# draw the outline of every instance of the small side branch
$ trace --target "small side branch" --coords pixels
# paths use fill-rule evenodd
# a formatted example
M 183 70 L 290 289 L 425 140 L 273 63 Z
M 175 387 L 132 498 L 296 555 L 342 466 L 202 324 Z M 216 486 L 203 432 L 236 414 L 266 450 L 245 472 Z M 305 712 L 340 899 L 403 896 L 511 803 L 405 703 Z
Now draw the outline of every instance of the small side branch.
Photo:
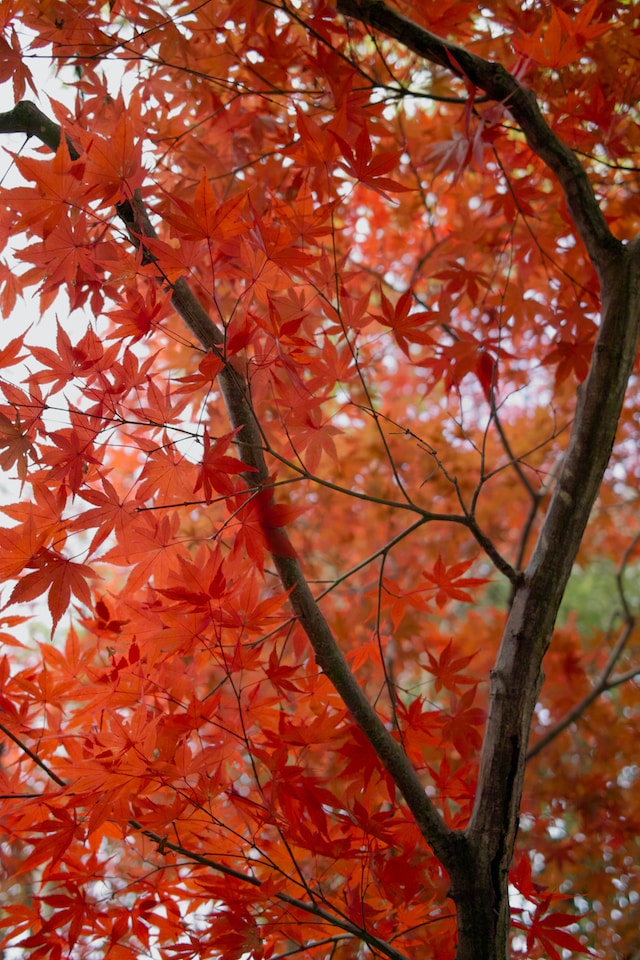
M 623 613 L 623 622 L 619 637 L 612 649 L 605 666 L 596 683 L 586 696 L 578 703 L 553 727 L 531 747 L 527 755 L 528 761 L 538 754 L 572 724 L 576 722 L 603 693 L 640 675 L 640 666 L 633 667 L 623 673 L 612 676 L 614 670 L 636 628 L 636 617 L 630 609 L 624 589 L 623 578 L 631 556 L 640 541 L 640 537 L 635 537 L 625 553 L 616 575 L 616 582 Z

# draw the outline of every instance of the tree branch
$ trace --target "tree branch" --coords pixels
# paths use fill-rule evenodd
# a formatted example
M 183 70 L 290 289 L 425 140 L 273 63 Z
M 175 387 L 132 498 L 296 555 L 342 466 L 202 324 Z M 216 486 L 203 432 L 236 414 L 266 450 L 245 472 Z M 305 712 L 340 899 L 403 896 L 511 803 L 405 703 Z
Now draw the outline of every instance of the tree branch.
M 430 62 L 449 70 L 455 75 L 468 80 L 494 101 L 504 104 L 523 132 L 531 149 L 541 158 L 554 173 L 563 188 L 572 217 L 593 262 L 598 265 L 620 245 L 612 236 L 585 172 L 576 156 L 552 131 L 540 112 L 535 95 L 524 87 L 501 64 L 488 61 L 451 42 L 439 37 L 403 16 L 382 0 L 337 0 L 338 11 L 398 40 L 404 45 Z
M 330 925 L 345 931 L 392 960 L 408 960 L 406 955 L 364 928 L 338 916 L 314 902 L 306 902 L 281 891 L 274 894 L 274 899 L 325 920 Z M 156 844 L 161 854 L 168 850 L 185 857 L 192 862 L 258 888 L 264 883 L 258 878 L 235 869 L 209 857 L 199 854 L 180 844 L 172 842 L 166 837 L 146 828 L 136 820 L 129 820 L 129 826 Z M 20 739 L 9 730 L 5 725 L 0 723 L 0 730 L 9 738 L 61 788 L 66 789 L 68 784 L 61 778 Z M 14 795 L 5 797 L 9 799 L 27 799 L 28 795 Z M 32 798 L 42 800 L 42 794 L 33 794 Z
M 59 126 L 42 112 L 36 105 L 29 101 L 20 101 L 10 111 L 0 114 L 0 134 L 21 133 L 29 137 L 35 137 L 55 152 L 58 148 L 60 141 L 61 131 Z M 80 156 L 74 147 L 71 151 L 72 159 L 76 159 Z
M 307 582 L 286 530 L 269 528 L 265 532 L 281 544 L 279 552 L 273 552 L 272 556 L 284 589 L 290 591 L 290 603 L 313 648 L 317 662 L 338 692 L 349 712 L 368 740 L 401 793 L 423 835 L 438 857 L 446 864 L 457 844 L 456 833 L 449 828 L 428 796 L 414 768 L 402 748 L 387 729 L 355 679 Z M 269 488 L 262 438 L 245 379 L 226 361 L 223 351 L 224 334 L 213 322 L 183 277 L 171 285 L 171 304 L 205 349 L 213 351 L 225 364 L 219 374 L 219 382 L 232 428 L 239 428 L 237 441 L 244 463 L 253 469 L 244 475 L 247 487 L 256 493 Z M 35 105 L 23 102 L 7 113 L 0 115 L 0 132 L 20 132 L 37 137 L 52 148 L 59 143 L 60 131 Z M 120 204 L 117 210 L 132 240 L 138 247 L 146 237 L 155 237 L 155 230 L 140 198 L 136 197 L 131 203 Z M 153 260 L 153 254 L 146 252 L 147 259 Z
M 507 956 L 509 931 L 508 874 L 513 854 L 531 723 L 543 677 L 542 661 L 550 641 L 559 605 L 610 456 L 628 381 L 636 355 L 640 325 L 640 239 L 626 247 L 612 236 L 585 172 L 574 153 L 551 131 L 541 113 L 534 94 L 524 89 L 506 69 L 438 37 L 400 15 L 382 0 L 338 0 L 338 10 L 396 39 L 415 52 L 474 85 L 506 108 L 521 128 L 531 149 L 543 160 L 561 183 L 572 218 L 601 279 L 602 319 L 587 378 L 578 391 L 576 413 L 566 455 L 533 555 L 516 589 L 491 680 L 490 710 L 484 739 L 473 813 L 465 835 L 470 847 L 452 874 L 452 895 L 458 906 L 458 960 L 477 960 L 488 955 Z
M 636 627 L 636 618 L 629 607 L 624 589 L 623 576 L 631 556 L 640 541 L 640 537 L 636 536 L 626 550 L 616 575 L 616 582 L 623 611 L 623 627 L 598 680 L 588 694 L 577 704 L 552 728 L 534 744 L 527 754 L 527 760 L 532 759 L 568 727 L 577 720 L 602 693 L 635 677 L 640 673 L 640 667 L 631 668 L 624 673 L 611 678 L 612 673 Z
M 407 956 L 365 929 L 347 920 L 341 919 L 318 904 L 300 900 L 284 892 L 275 892 L 274 899 L 322 919 L 332 926 L 342 929 L 392 960 L 407 960 Z M 261 880 L 238 871 L 208 857 L 196 853 L 149 830 L 143 829 L 141 825 L 131 822 L 132 826 L 141 831 L 143 835 L 158 845 L 160 852 L 168 850 L 186 857 L 190 861 L 200 864 L 225 875 L 259 888 L 263 885 Z
M 634 628 L 634 623 L 627 623 L 611 653 L 606 666 L 598 680 L 589 692 L 555 725 L 530 748 L 527 754 L 528 761 L 536 756 L 574 722 L 578 720 L 601 694 L 617 684 L 609 680 L 611 672 L 625 647 Z M 640 672 L 640 667 L 637 667 L 622 679 L 629 679 Z

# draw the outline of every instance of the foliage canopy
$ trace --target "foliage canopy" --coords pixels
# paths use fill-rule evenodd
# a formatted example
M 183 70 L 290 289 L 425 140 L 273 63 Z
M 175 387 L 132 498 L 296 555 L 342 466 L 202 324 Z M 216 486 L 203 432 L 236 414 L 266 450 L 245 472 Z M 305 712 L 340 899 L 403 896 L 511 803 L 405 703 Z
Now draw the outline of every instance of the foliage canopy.
M 1 508 L 2 642 L 0 669 L 3 909 L 0 948 L 18 947 L 34 958 L 353 958 L 503 960 L 509 955 L 561 958 L 564 950 L 618 958 L 637 957 L 640 809 L 636 784 L 639 722 L 634 606 L 624 584 L 638 544 L 638 292 L 639 13 L 629 0 L 465 3 L 460 0 L 338 0 L 187 0 L 183 2 L 6 0 L 0 14 L 0 81 L 12 81 L 15 107 L 0 116 L 0 134 L 26 134 L 7 157 L 22 182 L 0 192 L 0 307 L 6 320 L 0 359 L 0 466 L 19 481 L 20 495 Z M 610 623 L 579 630 L 573 615 L 553 626 L 575 560 L 608 566 L 616 604 Z M 47 57 L 76 97 L 68 109 L 37 87 L 31 67 Z M 23 322 L 25 300 L 36 297 L 41 316 L 56 314 L 55 344 Z M 30 644 L 18 604 L 47 598 L 50 631 L 36 617 Z

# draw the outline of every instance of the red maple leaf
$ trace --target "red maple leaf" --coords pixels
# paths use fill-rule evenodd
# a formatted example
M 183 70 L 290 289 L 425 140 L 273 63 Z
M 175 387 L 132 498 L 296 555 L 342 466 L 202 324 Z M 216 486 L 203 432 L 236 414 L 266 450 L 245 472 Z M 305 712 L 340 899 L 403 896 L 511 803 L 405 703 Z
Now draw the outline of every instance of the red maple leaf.
M 217 438 L 212 443 L 209 431 L 205 428 L 203 439 L 204 452 L 200 466 L 194 491 L 197 493 L 201 488 L 206 503 L 211 503 L 213 491 L 231 497 L 236 487 L 229 477 L 236 475 L 254 472 L 255 468 L 248 466 L 234 456 L 229 456 L 226 452 L 236 437 L 237 431 L 225 435 Z
M 398 161 L 402 151 L 384 153 L 374 156 L 370 137 L 367 128 L 363 126 L 355 140 L 353 148 L 349 143 L 336 133 L 332 134 L 338 144 L 344 159 L 337 165 L 359 182 L 383 196 L 388 192 L 395 193 L 407 191 L 410 189 L 395 180 L 384 175 L 397 167 Z
M 434 316 L 427 311 L 411 312 L 414 301 L 412 290 L 405 291 L 398 299 L 394 307 L 381 289 L 380 296 L 382 311 L 382 316 L 375 314 L 370 315 L 382 324 L 390 327 L 398 344 L 407 356 L 410 357 L 410 344 L 435 344 L 432 336 L 423 328 L 434 323 Z
M 462 673 L 477 654 L 472 654 L 459 657 L 453 657 L 453 644 L 450 640 L 437 659 L 428 649 L 426 652 L 429 662 L 426 669 L 435 676 L 435 688 L 436 692 L 443 688 L 456 692 L 460 686 L 477 683 L 477 679 Z

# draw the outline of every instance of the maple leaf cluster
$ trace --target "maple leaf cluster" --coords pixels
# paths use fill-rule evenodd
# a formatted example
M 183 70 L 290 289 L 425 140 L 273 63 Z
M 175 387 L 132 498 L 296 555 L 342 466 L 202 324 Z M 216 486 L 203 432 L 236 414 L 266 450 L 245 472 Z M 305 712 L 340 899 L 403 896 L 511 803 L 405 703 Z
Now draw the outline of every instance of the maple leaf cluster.
M 161 956 L 180 958 L 360 957 L 363 943 L 375 956 L 453 958 L 456 935 L 449 876 L 399 795 L 398 785 L 328 677 L 327 662 L 310 648 L 290 571 L 298 563 L 355 680 L 425 784 L 446 826 L 462 832 L 471 819 L 488 704 L 489 678 L 513 590 L 530 558 L 563 458 L 598 329 L 600 284 L 558 185 L 512 120 L 509 103 L 489 100 L 463 75 L 459 59 L 427 67 L 415 53 L 340 16 L 321 0 L 296 4 L 222 0 L 202 4 L 9 0 L 0 13 L 0 82 L 11 80 L 16 101 L 38 91 L 30 66 L 46 53 L 77 95 L 72 109 L 50 100 L 48 144 L 5 154 L 21 183 L 0 192 L 0 307 L 9 333 L 0 352 L 0 465 L 16 482 L 0 508 L 2 813 L 0 949 L 18 948 L 35 958 Z M 557 629 L 534 721 L 532 743 L 557 732 L 530 762 L 512 883 L 519 893 L 512 949 L 532 958 L 630 945 L 636 934 L 640 804 L 633 788 L 639 715 L 632 644 L 620 644 L 617 671 L 625 679 L 556 731 L 608 666 L 614 627 L 582 633 L 571 617 Z M 620 160 L 638 153 L 636 26 L 632 5 L 619 0 L 523 5 L 402 1 L 401 14 L 499 63 L 542 97 L 551 128 L 581 157 L 615 237 L 630 240 L 640 217 L 635 169 Z M 579 559 L 586 567 L 597 555 L 633 575 L 637 527 L 639 398 L 635 371 L 606 479 Z M 23 321 L 28 301 L 57 320 L 51 343 Z M 620 571 L 618 623 L 632 621 Z M 216 334 L 200 337 L 197 318 L 205 314 Z M 113 60 L 123 74 L 122 92 L 109 77 Z

